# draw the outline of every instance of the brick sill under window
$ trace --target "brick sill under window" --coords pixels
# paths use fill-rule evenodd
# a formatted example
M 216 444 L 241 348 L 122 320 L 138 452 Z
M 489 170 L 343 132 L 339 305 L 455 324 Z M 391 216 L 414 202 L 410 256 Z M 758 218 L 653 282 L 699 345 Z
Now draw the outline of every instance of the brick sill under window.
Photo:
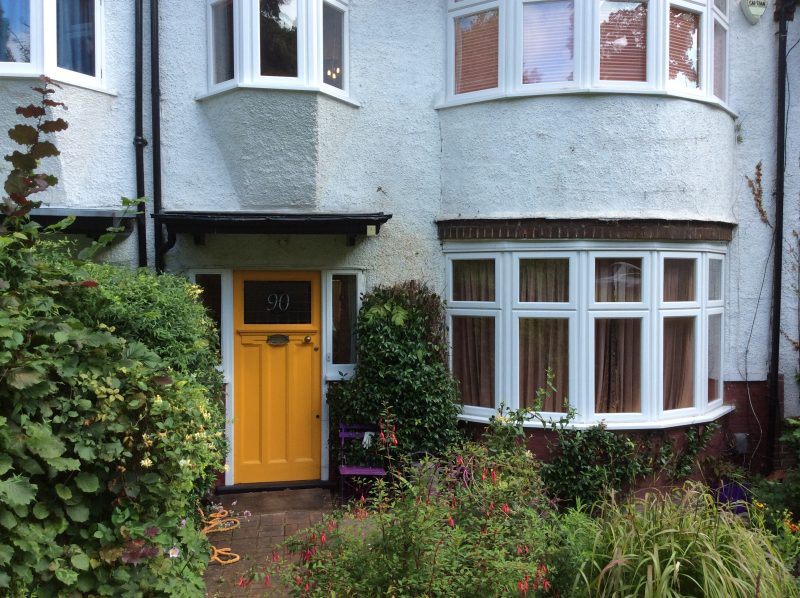
M 609 421 L 599 417 L 596 421 L 588 422 L 572 423 L 566 426 L 569 429 L 586 429 L 598 425 L 602 421 L 608 430 L 654 430 L 693 425 L 714 421 L 735 410 L 735 406 L 722 404 L 705 412 L 687 416 L 668 418 L 657 420 L 619 421 Z M 485 416 L 461 414 L 458 419 L 468 422 L 488 424 L 490 418 Z M 544 427 L 540 422 L 527 422 L 524 427 L 528 429 L 535 429 Z

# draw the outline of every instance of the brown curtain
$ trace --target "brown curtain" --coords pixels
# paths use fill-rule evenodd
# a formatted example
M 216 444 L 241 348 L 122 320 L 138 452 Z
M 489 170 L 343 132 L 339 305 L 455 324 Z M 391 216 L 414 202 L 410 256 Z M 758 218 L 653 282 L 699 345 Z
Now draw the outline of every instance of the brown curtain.
M 642 262 L 641 258 L 597 258 L 595 262 L 595 297 L 597 302 L 636 302 L 641 301 L 641 278 Z
M 543 411 L 564 412 L 563 402 L 568 393 L 569 369 L 569 320 L 552 318 L 524 318 L 519 320 L 519 358 L 520 406 L 533 407 L 537 389 L 546 387 L 546 369 L 551 368 L 555 376 L 554 386 L 558 389 L 541 407 Z
M 641 411 L 641 334 L 642 320 L 638 318 L 627 318 L 611 319 L 597 318 L 595 322 L 595 412 L 600 413 L 628 413 Z
M 464 405 L 495 408 L 494 388 L 495 384 L 495 318 L 489 317 L 452 316 L 452 331 L 453 353 L 452 360 L 453 374 L 460 383 L 461 398 Z
M 664 259 L 664 284 L 663 299 L 668 302 L 683 301 L 691 301 L 695 300 L 695 261 L 690 259 Z
M 456 18 L 454 23 L 455 29 L 455 93 L 459 94 L 498 87 L 499 27 L 499 10 L 493 9 L 467 16 Z
M 526 259 L 520 260 L 520 302 L 569 302 L 569 259 L 557 259 Z
M 482 260 L 453 260 L 453 301 L 495 301 L 495 272 L 493 259 L 484 259 Z
M 694 403 L 694 327 L 695 317 L 671 317 L 664 319 L 663 346 L 663 382 L 664 410 L 693 407 Z

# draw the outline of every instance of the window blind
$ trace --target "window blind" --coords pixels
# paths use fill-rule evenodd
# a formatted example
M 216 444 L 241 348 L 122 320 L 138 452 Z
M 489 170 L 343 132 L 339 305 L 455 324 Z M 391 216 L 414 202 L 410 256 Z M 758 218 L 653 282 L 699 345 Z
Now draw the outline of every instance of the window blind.
M 498 87 L 499 9 L 493 9 L 461 17 L 457 17 L 454 22 L 455 30 L 455 93 L 460 94 Z
M 715 96 L 726 101 L 726 89 L 727 39 L 726 41 L 727 33 L 725 29 L 719 22 L 715 20 L 714 27 L 714 58 L 713 81 L 713 92 Z
M 695 13 L 671 7 L 669 13 L 669 80 L 676 83 L 681 87 L 695 89 L 699 87 L 700 41 L 700 15 Z
M 574 0 L 554 0 L 556 1 L 538 2 L 525 4 L 523 10 L 523 61 L 522 76 L 524 84 L 569 81 L 573 81 L 574 39 Z
M 603 0 L 600 5 L 601 18 L 600 29 L 600 79 L 622 81 L 647 81 L 647 28 L 648 8 L 646 2 L 626 2 Z

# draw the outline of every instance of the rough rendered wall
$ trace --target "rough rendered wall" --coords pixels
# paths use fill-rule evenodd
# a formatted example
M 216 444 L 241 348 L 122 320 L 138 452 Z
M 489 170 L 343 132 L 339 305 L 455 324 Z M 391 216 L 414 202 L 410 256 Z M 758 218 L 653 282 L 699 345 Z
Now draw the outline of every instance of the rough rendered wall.
M 443 214 L 453 217 L 483 217 L 524 216 L 567 218 L 664 218 L 732 221 L 733 119 L 723 110 L 696 102 L 669 98 L 629 95 L 566 95 L 535 97 L 475 104 L 442 110 L 443 162 Z

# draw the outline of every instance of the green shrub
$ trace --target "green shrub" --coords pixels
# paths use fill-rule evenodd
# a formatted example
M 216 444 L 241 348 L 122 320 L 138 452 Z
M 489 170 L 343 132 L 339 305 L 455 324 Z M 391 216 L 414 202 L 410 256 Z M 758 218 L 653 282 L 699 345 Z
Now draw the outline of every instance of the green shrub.
M 440 453 L 456 440 L 459 409 L 456 383 L 447 367 L 447 345 L 443 303 L 438 295 L 416 282 L 409 282 L 389 287 L 378 287 L 365 296 L 357 324 L 358 352 L 358 367 L 353 379 L 331 386 L 327 395 L 331 413 L 332 437 L 336 437 L 339 422 L 376 423 L 384 410 L 391 409 L 397 429 L 398 450 L 402 453 L 425 452 Z
M 98 285 L 91 297 L 81 297 L 84 302 L 81 318 L 90 326 L 101 324 L 113 327 L 116 334 L 125 338 L 138 340 L 156 352 L 168 367 L 192 377 L 215 393 L 221 393 L 221 375 L 216 369 L 220 362 L 217 332 L 202 303 L 194 300 L 199 294 L 200 290 L 181 277 L 169 275 L 153 276 L 151 271 L 144 269 L 136 271 L 107 264 L 86 263 L 84 267 L 86 277 L 96 281 Z
M 120 273 L 101 283 L 86 274 L 93 268 L 69 257 L 68 243 L 49 241 L 25 215 L 35 203 L 27 197 L 56 183 L 55 178 L 35 171 L 38 157 L 58 154 L 53 144 L 42 140 L 42 134 L 66 128 L 64 121 L 45 120 L 45 107 L 57 108 L 47 84 L 37 90 L 45 102 L 17 110 L 37 124 L 16 126 L 9 135 L 25 149 L 8 155 L 13 167 L 6 183 L 5 220 L 0 229 L 0 593 L 13 596 L 118 595 L 202 595 L 202 573 L 208 558 L 208 545 L 196 522 L 196 496 L 209 484 L 224 458 L 223 415 L 201 380 L 215 385 L 215 371 L 201 371 L 200 359 L 195 372 L 177 370 L 180 363 L 191 363 L 200 347 L 172 345 L 174 368 L 146 345 L 153 337 L 135 338 L 136 310 L 119 316 L 114 324 L 132 335 L 127 338 L 106 323 L 97 323 L 92 316 L 112 312 L 113 281 L 142 275 Z M 167 287 L 175 315 L 193 309 L 190 288 L 164 279 L 145 285 L 154 298 Z
M 711 493 L 701 486 L 687 486 L 666 496 L 653 494 L 619 503 L 612 498 L 602 505 L 598 519 L 599 525 L 592 553 L 581 570 L 577 590 L 592 596 L 636 596 L 666 598 L 673 596 L 722 597 L 785 597 L 798 596 L 792 579 L 766 534 L 757 526 L 748 527 L 747 521 L 729 509 L 717 505 Z
M 508 595 L 547 596 L 566 595 L 574 579 L 580 553 L 575 547 L 589 547 L 595 531 L 586 514 L 570 513 L 570 530 L 561 525 L 557 512 L 544 495 L 537 461 L 523 449 L 490 453 L 485 446 L 469 443 L 446 458 L 427 460 L 404 475 L 395 475 L 392 488 L 380 484 L 372 499 L 353 505 L 349 512 L 341 513 L 287 542 L 288 549 L 300 559 L 278 557 L 253 576 L 253 583 L 262 584 L 266 573 L 279 579 L 296 596 L 402 596 L 477 597 Z
M 582 430 L 569 429 L 557 427 L 557 452 L 549 462 L 543 465 L 542 475 L 549 492 L 567 505 L 575 505 L 577 501 L 585 505 L 591 505 L 601 499 L 610 491 L 619 491 L 629 488 L 637 478 L 650 472 L 649 455 L 627 435 L 609 431 L 602 424 Z

